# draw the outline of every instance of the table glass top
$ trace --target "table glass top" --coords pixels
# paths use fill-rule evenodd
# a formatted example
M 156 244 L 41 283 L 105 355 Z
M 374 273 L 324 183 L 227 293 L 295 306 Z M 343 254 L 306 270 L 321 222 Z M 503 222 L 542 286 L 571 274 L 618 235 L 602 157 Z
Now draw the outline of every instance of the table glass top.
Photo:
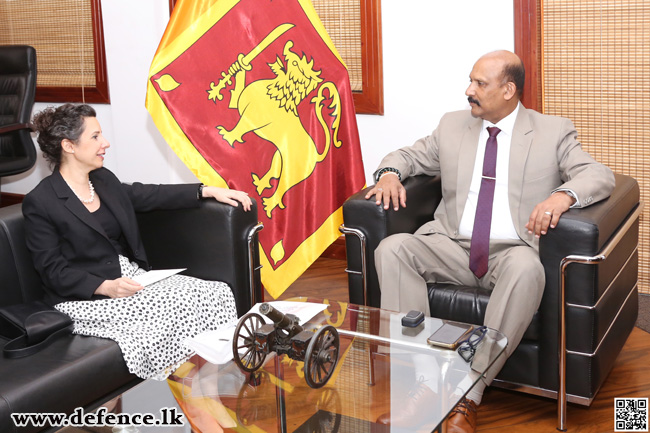
M 272 324 L 264 326 L 248 324 L 239 329 L 240 335 L 257 326 L 245 344 L 239 350 L 240 360 L 218 365 L 209 363 L 197 354 L 168 380 L 172 391 L 193 429 L 198 432 L 221 431 L 280 432 L 397 432 L 434 431 L 466 392 L 474 385 L 469 378 L 470 366 L 455 350 L 435 348 L 427 344 L 427 338 L 444 323 L 441 319 L 427 318 L 416 330 L 403 328 L 400 320 L 405 314 L 380 309 L 333 301 L 295 297 L 294 302 L 326 304 L 326 308 L 311 319 L 299 325 L 303 332 L 295 335 L 279 330 Z M 488 330 L 480 345 L 489 344 L 496 348 L 490 351 L 495 358 L 505 349 L 506 338 L 495 330 Z M 390 425 L 378 424 L 377 419 L 390 413 Z M 248 372 L 240 368 L 240 364 L 255 371 Z M 244 354 L 252 348 L 256 355 Z

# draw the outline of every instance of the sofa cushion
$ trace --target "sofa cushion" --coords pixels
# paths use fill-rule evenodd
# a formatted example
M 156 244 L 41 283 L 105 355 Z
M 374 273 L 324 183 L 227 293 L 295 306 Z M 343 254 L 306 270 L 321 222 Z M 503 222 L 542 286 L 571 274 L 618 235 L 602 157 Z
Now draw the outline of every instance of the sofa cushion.
M 142 380 L 128 372 L 118 345 L 113 340 L 76 335 L 69 335 L 58 339 L 48 347 L 37 353 L 26 358 L 18 359 L 0 358 L 0 431 L 5 432 L 19 431 L 24 432 L 38 431 L 42 429 L 32 426 L 16 430 L 11 414 L 16 412 L 43 413 L 70 413 L 75 407 L 93 408 L 91 402 L 98 406 L 109 396 L 116 395 L 121 389 L 127 389 Z M 2 341 L 2 347 L 7 342 Z
M 432 317 L 448 320 L 452 320 L 479 325 L 483 324 L 486 310 L 490 295 L 490 291 L 476 287 L 446 284 L 439 284 L 435 283 L 428 285 L 428 296 L 430 308 L 430 313 Z M 532 320 L 523 337 L 524 340 L 531 340 L 535 341 L 539 339 L 540 313 L 538 310 Z

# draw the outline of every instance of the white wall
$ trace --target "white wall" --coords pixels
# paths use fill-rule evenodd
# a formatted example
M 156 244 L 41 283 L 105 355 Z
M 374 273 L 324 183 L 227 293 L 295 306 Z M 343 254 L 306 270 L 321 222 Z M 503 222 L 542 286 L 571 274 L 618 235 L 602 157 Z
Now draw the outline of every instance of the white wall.
M 464 93 L 469 83 L 469 74 L 475 61 L 483 54 L 498 49 L 514 50 L 513 0 L 493 0 L 488 2 L 479 0 L 449 1 L 431 0 L 383 0 L 382 7 L 384 81 L 384 116 L 358 115 L 358 121 L 366 176 L 370 185 L 372 174 L 385 154 L 397 148 L 410 145 L 416 140 L 431 133 L 444 113 L 449 111 L 470 108 Z M 490 27 L 489 22 L 499 23 Z
M 406 145 L 431 132 L 444 112 L 468 107 L 464 93 L 472 65 L 481 54 L 497 49 L 514 49 L 513 0 L 466 0 L 461 2 L 432 0 L 383 0 L 382 9 L 385 116 L 357 115 L 366 177 L 371 184 L 370 176 L 383 156 L 390 151 Z M 94 104 L 105 135 L 113 145 L 108 151 L 105 164 L 124 181 L 168 183 L 196 181 L 195 177 L 169 148 L 154 125 L 144 105 L 149 66 L 169 18 L 168 1 L 152 0 L 103 0 L 102 5 L 111 105 Z M 2 192 L 28 193 L 50 171 L 40 156 L 36 166 L 27 173 L 2 179 Z M 48 104 L 36 103 L 34 112 L 44 109 Z

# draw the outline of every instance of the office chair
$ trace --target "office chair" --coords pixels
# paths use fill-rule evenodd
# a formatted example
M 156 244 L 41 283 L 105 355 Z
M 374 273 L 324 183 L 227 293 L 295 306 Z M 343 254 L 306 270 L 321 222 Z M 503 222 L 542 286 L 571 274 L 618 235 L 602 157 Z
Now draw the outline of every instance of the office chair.
M 1 45 L 0 50 L 0 177 L 15 175 L 29 170 L 34 164 L 36 160 L 36 150 L 30 134 L 31 130 L 29 124 L 35 97 L 36 81 L 36 52 L 33 47 L 21 45 Z

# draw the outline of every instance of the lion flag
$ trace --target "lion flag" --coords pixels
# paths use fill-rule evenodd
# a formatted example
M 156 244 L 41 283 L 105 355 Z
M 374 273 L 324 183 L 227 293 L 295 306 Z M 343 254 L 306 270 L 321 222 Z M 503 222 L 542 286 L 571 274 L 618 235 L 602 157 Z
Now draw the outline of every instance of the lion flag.
M 148 83 L 146 105 L 155 123 L 170 146 L 203 183 L 243 190 L 257 200 L 259 219 L 265 226 L 259 235 L 262 283 L 275 299 L 309 267 L 339 235 L 338 229 L 342 221 L 342 205 L 346 198 L 363 188 L 365 181 L 354 108 L 347 70 L 310 2 L 306 0 L 182 0 L 177 3 L 151 65 Z

